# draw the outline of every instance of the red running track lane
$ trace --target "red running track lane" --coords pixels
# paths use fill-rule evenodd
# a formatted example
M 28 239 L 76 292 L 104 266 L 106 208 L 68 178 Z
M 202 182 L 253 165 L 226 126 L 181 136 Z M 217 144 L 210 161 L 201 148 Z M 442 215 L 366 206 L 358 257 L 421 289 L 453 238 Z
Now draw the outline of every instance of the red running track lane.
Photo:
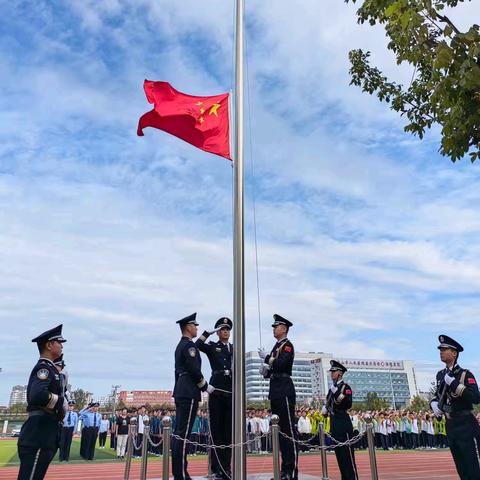
M 458 479 L 450 452 L 446 451 L 437 452 L 385 453 L 376 454 L 380 480 L 453 480 Z M 80 464 L 59 464 L 51 465 L 45 480 L 123 480 L 124 463 L 93 463 Z M 302 455 L 299 462 L 299 472 L 308 474 L 321 478 L 321 461 L 319 455 Z M 247 458 L 248 473 L 273 472 L 272 457 L 267 455 Z M 360 480 L 371 480 L 368 456 L 364 451 L 356 454 L 358 470 Z M 204 476 L 207 472 L 206 458 L 198 459 L 193 458 L 189 462 L 189 473 L 193 476 Z M 162 461 L 150 461 L 148 468 L 148 478 L 162 478 Z M 329 476 L 331 480 L 341 480 L 334 454 L 328 454 Z M 16 480 L 19 467 L 5 467 L 0 469 L 0 480 Z M 130 480 L 139 480 L 140 474 L 140 465 L 137 461 L 132 464 Z

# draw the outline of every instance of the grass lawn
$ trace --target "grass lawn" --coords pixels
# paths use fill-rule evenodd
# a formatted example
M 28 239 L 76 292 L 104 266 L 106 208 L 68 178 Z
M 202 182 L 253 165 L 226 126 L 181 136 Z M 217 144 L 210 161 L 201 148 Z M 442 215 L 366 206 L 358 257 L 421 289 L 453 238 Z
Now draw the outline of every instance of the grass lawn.
M 17 453 L 17 439 L 12 439 L 10 440 L 0 440 L 0 467 L 11 465 L 19 465 L 19 459 Z M 97 446 L 95 453 L 95 460 L 112 461 L 117 461 L 116 454 L 114 451 L 107 447 L 104 449 L 99 449 Z M 84 462 L 79 453 L 80 443 L 80 438 L 74 438 L 71 447 L 70 462 Z M 54 462 L 58 462 L 58 451 L 54 461 Z

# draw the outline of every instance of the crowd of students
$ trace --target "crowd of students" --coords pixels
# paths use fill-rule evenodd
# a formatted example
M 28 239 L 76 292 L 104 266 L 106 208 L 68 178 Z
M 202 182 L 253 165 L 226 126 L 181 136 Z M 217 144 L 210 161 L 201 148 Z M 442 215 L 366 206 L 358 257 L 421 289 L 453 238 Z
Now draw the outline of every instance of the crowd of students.
M 415 412 L 407 410 L 395 410 L 375 411 L 366 413 L 352 410 L 350 414 L 355 433 L 366 433 L 367 416 L 371 417 L 375 434 L 376 447 L 383 450 L 404 449 L 432 449 L 448 447 L 445 424 L 445 418 L 437 418 L 430 412 Z M 165 410 L 158 409 L 147 411 L 144 406 L 137 410 L 118 410 L 115 415 L 109 417 L 110 448 L 116 449 L 118 458 L 124 458 L 129 423 L 132 417 L 136 417 L 139 427 L 135 444 L 140 445 L 144 435 L 143 420 L 148 418 L 150 422 L 150 437 L 154 445 L 149 444 L 149 454 L 160 456 L 162 451 L 161 441 L 163 430 L 162 417 L 169 416 L 172 421 L 172 431 L 175 426 L 175 409 Z M 318 446 L 320 423 L 324 424 L 327 445 L 334 443 L 329 439 L 330 425 L 329 415 L 323 416 L 320 409 L 307 407 L 296 410 L 296 421 L 301 451 L 307 451 Z M 268 409 L 248 409 L 246 418 L 247 452 L 254 454 L 270 453 L 272 446 L 270 431 L 271 413 Z M 206 453 L 207 449 L 204 445 L 210 442 L 208 410 L 199 409 L 195 418 L 190 440 L 196 444 L 188 444 L 188 453 L 194 455 Z M 367 449 L 367 438 L 364 434 L 355 446 L 359 449 Z M 134 457 L 140 456 L 140 449 L 134 449 Z M 101 444 L 105 445 L 106 435 L 104 433 Z M 476 417 L 480 424 L 480 413 Z

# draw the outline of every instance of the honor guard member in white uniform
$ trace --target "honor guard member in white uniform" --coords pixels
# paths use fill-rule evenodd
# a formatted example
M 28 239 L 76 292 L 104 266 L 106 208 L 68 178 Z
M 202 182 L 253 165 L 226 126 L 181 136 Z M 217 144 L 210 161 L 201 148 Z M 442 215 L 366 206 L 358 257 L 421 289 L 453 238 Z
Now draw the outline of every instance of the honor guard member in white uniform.
M 478 386 L 474 375 L 468 370 L 461 368 L 458 364 L 458 356 L 464 349 L 459 343 L 446 335 L 439 335 L 439 341 L 440 359 L 447 367 L 436 374 L 436 390 L 434 398 L 430 402 L 431 407 L 437 417 L 441 417 L 444 413 L 446 418 L 446 431 L 449 445 L 459 476 L 462 480 L 480 480 L 480 469 L 477 451 L 476 439 L 478 439 L 480 427 L 473 413 L 473 404 L 480 404 L 480 396 Z
M 353 437 L 353 426 L 348 411 L 352 406 L 352 391 L 350 386 L 343 381 L 343 375 L 348 369 L 336 360 L 330 360 L 331 367 L 330 370 L 333 383 L 329 390 L 326 400 L 326 405 L 322 409 L 322 415 L 330 414 L 330 433 L 338 442 L 344 442 Z M 358 475 L 355 461 L 353 445 L 334 448 L 341 476 L 341 480 L 358 480 Z
M 214 394 L 209 397 L 209 409 L 210 429 L 214 445 L 230 445 L 232 441 L 232 364 L 233 348 L 229 340 L 230 334 L 233 324 L 229 318 L 223 316 L 215 324 L 214 331 L 204 331 L 196 342 L 200 351 L 206 354 L 209 360 L 212 372 L 209 384 L 215 388 Z M 215 480 L 229 480 L 231 476 L 231 448 L 215 449 L 214 447 L 211 458 L 212 470 L 215 476 Z M 219 340 L 206 343 L 207 338 L 216 332 Z
M 294 324 L 280 315 L 274 314 L 273 335 L 277 342 L 268 356 L 263 349 L 259 349 L 259 357 L 265 362 L 260 368 L 260 372 L 264 377 L 270 379 L 269 390 L 269 396 L 272 414 L 279 415 L 279 425 L 281 432 L 292 438 L 297 439 L 295 424 L 295 411 L 296 395 L 294 385 L 291 377 L 294 358 L 294 346 L 287 337 L 289 329 Z M 296 444 L 280 434 L 280 447 L 282 460 L 281 473 L 281 480 L 298 479 L 298 452 Z
M 62 324 L 52 329 L 45 332 L 32 340 L 39 348 L 40 358 L 30 374 L 27 390 L 27 406 L 28 418 L 22 427 L 18 442 L 18 453 L 20 460 L 20 468 L 17 480 L 39 480 L 43 479 L 58 447 L 62 422 L 65 412 L 69 408 L 63 396 L 64 389 L 58 372 L 53 361 L 61 355 L 65 340 L 62 336 Z
M 211 394 L 215 389 L 205 381 L 201 371 L 201 359 L 199 349 L 192 340 L 197 334 L 196 313 L 175 322 L 180 326 L 182 336 L 175 350 L 175 384 L 173 393 L 176 407 L 176 418 L 174 434 L 180 438 L 172 437 L 172 469 L 174 480 L 191 480 L 187 468 L 187 440 L 191 432 L 201 397 L 201 392 L 206 391 Z

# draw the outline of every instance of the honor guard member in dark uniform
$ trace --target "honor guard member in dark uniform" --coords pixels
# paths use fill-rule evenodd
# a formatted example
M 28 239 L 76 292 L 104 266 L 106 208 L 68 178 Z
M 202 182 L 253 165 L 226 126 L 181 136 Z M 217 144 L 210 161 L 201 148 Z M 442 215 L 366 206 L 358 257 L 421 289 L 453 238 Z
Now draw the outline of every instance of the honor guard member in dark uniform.
M 201 371 L 201 359 L 199 349 L 192 340 L 197 334 L 196 313 L 175 322 L 181 327 L 182 337 L 175 350 L 175 384 L 173 393 L 176 407 L 176 420 L 173 434 L 181 438 L 172 437 L 172 469 L 174 480 L 191 480 L 187 468 L 187 440 L 191 432 L 201 397 L 201 392 L 206 391 L 211 394 L 215 389 L 205 381 Z
M 223 316 L 215 324 L 214 331 L 204 331 L 196 342 L 196 344 L 200 351 L 206 354 L 209 360 L 212 372 L 209 384 L 215 388 L 215 393 L 209 397 L 209 406 L 210 429 L 214 445 L 228 445 L 232 443 L 232 361 L 233 349 L 229 341 L 230 334 L 233 324 L 229 318 Z M 212 469 L 216 479 L 230 480 L 231 476 L 231 448 L 218 449 L 214 448 L 211 457 Z M 216 332 L 219 340 L 206 343 L 207 338 Z
M 436 392 L 430 403 L 432 409 L 438 418 L 445 414 L 446 420 L 446 430 L 449 446 L 459 475 L 462 480 L 480 480 L 480 469 L 475 440 L 479 435 L 479 425 L 473 413 L 473 404 L 480 403 L 480 396 L 478 386 L 474 375 L 468 370 L 461 368 L 458 364 L 458 357 L 463 348 L 458 342 L 445 335 L 439 335 L 439 341 L 440 359 L 447 367 L 436 374 Z
M 31 341 L 37 343 L 40 354 L 40 358 L 30 374 L 27 390 L 27 406 L 28 418 L 22 427 L 18 442 L 18 453 L 20 460 L 20 468 L 17 480 L 39 480 L 43 479 L 58 447 L 63 418 L 68 407 L 63 396 L 64 388 L 59 374 L 53 362 L 57 358 L 61 355 L 65 340 L 62 336 L 62 324 L 43 333 Z
M 292 438 L 297 438 L 296 428 L 294 428 L 296 395 L 294 385 L 291 377 L 294 358 L 294 346 L 287 337 L 289 329 L 294 324 L 280 315 L 274 314 L 273 335 L 277 342 L 268 356 L 263 349 L 259 349 L 259 357 L 265 362 L 259 369 L 264 378 L 270 378 L 269 393 L 272 414 L 279 415 L 279 425 L 281 432 Z M 282 459 L 281 474 L 281 480 L 298 479 L 298 451 L 295 443 L 280 434 L 280 447 Z
M 352 406 L 352 391 L 350 386 L 343 381 L 343 376 L 347 369 L 340 363 L 334 360 L 330 361 L 331 366 L 330 370 L 333 383 L 328 392 L 326 400 L 326 405 L 322 409 L 322 415 L 330 414 L 330 432 L 333 438 L 340 442 L 344 442 L 353 437 L 353 426 L 348 411 Z M 358 480 L 358 474 L 355 461 L 353 445 L 334 448 L 341 476 L 341 480 Z

